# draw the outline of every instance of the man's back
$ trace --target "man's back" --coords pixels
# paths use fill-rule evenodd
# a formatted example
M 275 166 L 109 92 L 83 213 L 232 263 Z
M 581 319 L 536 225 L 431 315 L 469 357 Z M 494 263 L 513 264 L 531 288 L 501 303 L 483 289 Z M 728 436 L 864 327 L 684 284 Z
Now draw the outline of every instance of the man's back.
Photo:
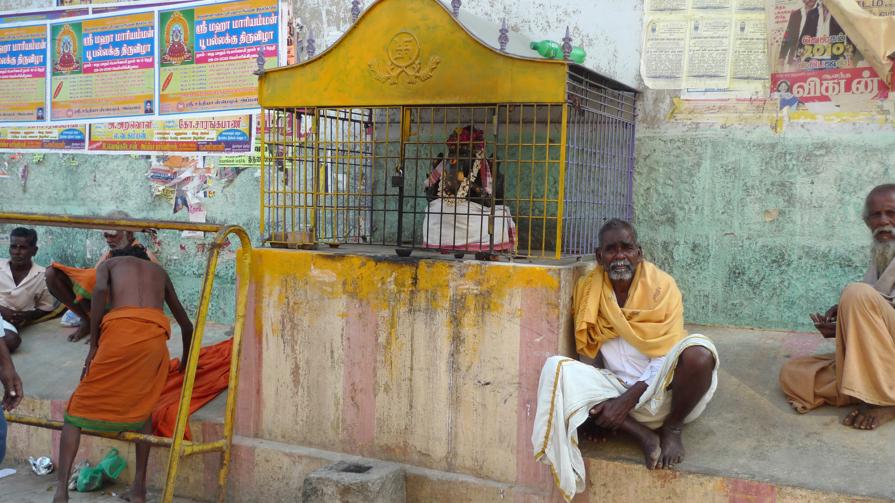
M 112 308 L 129 307 L 162 308 L 164 303 L 167 274 L 162 267 L 145 259 L 127 256 L 109 258 L 103 265 L 108 268 L 111 297 L 110 302 Z

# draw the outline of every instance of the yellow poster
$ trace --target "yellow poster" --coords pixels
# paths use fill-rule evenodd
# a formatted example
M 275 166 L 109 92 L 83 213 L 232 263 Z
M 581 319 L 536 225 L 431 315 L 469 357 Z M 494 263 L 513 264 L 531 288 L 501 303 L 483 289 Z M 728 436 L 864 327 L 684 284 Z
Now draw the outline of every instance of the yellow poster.
M 256 70 L 259 52 L 263 54 L 266 68 L 276 67 L 279 54 L 279 2 L 275 0 L 241 0 L 227 3 L 159 11 L 160 46 L 159 51 L 159 85 L 160 115 L 257 108 L 257 77 L 252 73 Z
M 154 114 L 154 42 L 155 38 L 154 15 L 151 11 L 143 13 L 118 15 L 73 22 L 51 23 L 50 62 L 52 70 L 51 89 L 51 120 L 111 118 Z
M 46 81 L 46 53 L 47 41 L 45 25 L 37 25 L 0 29 L 0 122 L 45 121 L 46 101 L 45 85 Z

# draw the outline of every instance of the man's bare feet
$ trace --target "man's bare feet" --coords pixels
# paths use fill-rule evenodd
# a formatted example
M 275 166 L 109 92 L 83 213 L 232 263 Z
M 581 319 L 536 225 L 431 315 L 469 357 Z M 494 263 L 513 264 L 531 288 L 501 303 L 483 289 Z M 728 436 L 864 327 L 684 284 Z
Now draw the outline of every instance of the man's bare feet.
M 854 409 L 843 418 L 842 424 L 846 426 L 850 426 L 856 429 L 867 430 L 872 430 L 895 418 L 895 406 L 876 406 L 868 404 L 864 404 Z
M 603 443 L 607 441 L 610 432 L 598 426 L 593 419 L 589 417 L 578 429 L 579 436 L 589 441 L 597 443 Z
M 120 494 L 119 498 L 132 503 L 145 503 L 146 497 L 146 492 L 145 488 L 137 488 L 133 487 L 125 493 Z
M 72 342 L 76 342 L 88 336 L 90 327 L 88 323 L 87 323 L 82 320 L 77 330 L 68 336 L 68 341 Z
M 657 468 L 670 468 L 682 461 L 685 453 L 681 435 L 682 431 L 681 427 L 663 426 L 659 431 L 661 442 L 661 458 L 657 464 Z
M 66 489 L 64 492 L 60 493 L 60 490 L 57 490 L 52 501 L 52 503 L 67 503 L 69 500 L 68 494 Z
M 658 464 L 662 456 L 661 442 L 659 436 L 653 432 L 649 431 L 650 434 L 644 434 L 642 438 L 638 439 L 642 450 L 644 454 L 644 462 L 646 467 L 651 470 L 659 467 Z

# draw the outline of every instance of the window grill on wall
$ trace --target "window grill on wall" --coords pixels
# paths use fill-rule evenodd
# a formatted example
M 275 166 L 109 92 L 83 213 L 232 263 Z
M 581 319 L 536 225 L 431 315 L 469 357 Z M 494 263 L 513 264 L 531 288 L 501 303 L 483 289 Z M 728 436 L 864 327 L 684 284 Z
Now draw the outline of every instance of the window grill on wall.
M 531 257 L 555 258 L 589 254 L 595 249 L 597 228 L 609 217 L 632 218 L 635 92 L 582 67 L 565 62 L 525 60 L 527 65 L 548 70 L 555 89 L 515 89 L 504 85 L 501 92 L 457 92 L 444 82 L 426 91 L 424 84 L 400 82 L 368 90 L 362 82 L 342 96 L 329 96 L 331 89 L 319 85 L 303 67 L 328 58 L 326 52 L 315 60 L 282 70 L 285 84 L 309 91 L 300 100 L 283 93 L 265 103 L 266 76 L 262 76 L 260 96 L 266 117 L 262 140 L 262 234 L 272 246 L 369 245 L 397 248 L 401 254 L 416 250 L 506 258 Z M 350 72 L 342 60 L 329 61 L 315 73 Z M 453 104 L 444 97 L 469 94 L 469 104 Z M 526 96 L 548 96 L 556 100 L 524 101 Z M 402 42 L 412 39 L 406 27 L 401 28 Z M 373 7 L 399 4 L 410 0 L 392 0 Z M 531 79 L 549 87 L 550 78 Z M 422 8 L 426 1 L 405 8 Z M 344 43 L 352 50 L 349 33 Z M 396 22 L 383 16 L 382 23 Z M 391 99 L 382 92 L 395 93 Z

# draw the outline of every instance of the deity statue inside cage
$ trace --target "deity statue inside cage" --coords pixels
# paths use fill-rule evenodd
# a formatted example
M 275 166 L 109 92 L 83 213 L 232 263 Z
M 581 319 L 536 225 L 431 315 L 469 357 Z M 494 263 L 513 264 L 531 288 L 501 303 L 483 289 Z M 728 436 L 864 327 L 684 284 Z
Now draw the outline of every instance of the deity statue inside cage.
M 426 180 L 425 187 L 428 204 L 423 225 L 424 247 L 442 250 L 487 252 L 514 251 L 516 242 L 515 225 L 510 210 L 495 197 L 492 167 L 493 159 L 488 160 L 483 131 L 470 125 L 454 130 L 447 139 L 448 156 L 439 153 Z M 489 229 L 489 220 L 493 214 L 493 225 Z

